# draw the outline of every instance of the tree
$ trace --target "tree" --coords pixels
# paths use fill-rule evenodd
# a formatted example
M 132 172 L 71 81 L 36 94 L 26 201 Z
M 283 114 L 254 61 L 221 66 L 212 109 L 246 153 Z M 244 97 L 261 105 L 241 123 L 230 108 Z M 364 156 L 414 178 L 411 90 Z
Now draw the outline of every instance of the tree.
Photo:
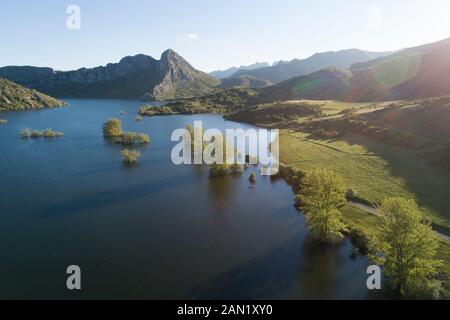
M 388 198 L 382 203 L 381 210 L 381 228 L 379 232 L 373 240 L 371 246 L 374 253 L 372 259 L 382 266 L 387 277 L 390 285 L 396 292 L 403 296 L 427 295 L 433 292 L 436 287 L 436 282 L 431 281 L 433 276 L 437 273 L 437 269 L 442 262 L 436 259 L 436 255 L 439 244 L 437 237 L 429 223 L 424 223 L 421 212 L 414 200 L 402 198 Z
M 347 230 L 346 226 L 342 220 L 342 216 L 339 209 L 345 202 L 345 190 L 342 178 L 327 170 L 321 169 L 322 170 L 313 171 L 307 174 L 302 181 L 301 188 L 302 208 L 306 216 L 308 226 L 310 231 L 314 238 L 326 243 L 340 240 L 344 237 L 343 233 Z
M 125 149 L 121 151 L 122 159 L 123 157 L 123 162 L 126 164 L 132 164 L 136 162 L 141 157 L 141 153 L 139 151 L 131 149 Z
M 122 136 L 123 132 L 121 126 L 121 120 L 115 118 L 111 118 L 106 121 L 103 125 L 103 131 L 104 137 L 110 138 L 114 137 L 118 137 Z
M 253 172 L 249 177 L 249 179 L 250 183 L 255 184 L 256 182 L 256 177 L 257 179 L 256 173 Z
M 143 133 L 131 132 L 126 132 L 122 134 L 122 136 L 121 143 L 125 145 L 137 145 L 146 144 L 150 143 L 150 138 L 147 134 Z
M 21 133 L 22 138 L 27 139 L 28 137 L 29 139 L 31 135 L 31 131 L 28 128 L 24 128 Z

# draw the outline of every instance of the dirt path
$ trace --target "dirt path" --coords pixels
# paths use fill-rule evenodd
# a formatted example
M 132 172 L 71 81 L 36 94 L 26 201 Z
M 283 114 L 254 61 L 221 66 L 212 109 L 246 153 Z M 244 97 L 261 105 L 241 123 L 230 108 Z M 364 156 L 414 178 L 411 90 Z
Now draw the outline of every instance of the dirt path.
M 350 201 L 348 204 L 359 209 L 364 211 L 370 214 L 377 215 L 379 215 L 378 210 L 378 209 L 367 205 L 355 202 Z M 450 237 L 446 235 L 436 232 L 439 238 L 445 241 L 450 242 Z

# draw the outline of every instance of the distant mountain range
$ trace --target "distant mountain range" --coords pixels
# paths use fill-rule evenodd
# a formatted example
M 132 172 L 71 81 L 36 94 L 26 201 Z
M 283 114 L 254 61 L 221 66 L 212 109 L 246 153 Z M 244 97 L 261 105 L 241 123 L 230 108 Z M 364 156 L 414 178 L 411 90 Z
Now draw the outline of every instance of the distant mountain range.
M 351 101 L 378 101 L 432 97 L 450 94 L 450 38 L 439 42 L 402 50 L 394 53 L 376 53 L 353 49 L 334 52 L 318 53 L 304 60 L 280 61 L 272 66 L 260 68 L 263 63 L 240 67 L 232 76 L 219 80 L 194 68 L 185 60 L 171 49 L 163 53 L 160 60 L 144 55 L 138 55 L 124 58 L 118 63 L 95 68 L 64 72 L 46 68 L 23 66 L 13 66 L 0 68 L 0 78 L 5 78 L 24 86 L 52 96 L 71 98 L 106 98 L 166 100 L 195 97 L 211 94 L 219 88 L 242 87 L 257 88 L 259 97 L 262 102 L 266 101 L 300 99 L 327 99 Z
M 356 63 L 365 62 L 389 55 L 389 52 L 371 52 L 355 49 L 351 49 L 334 52 L 317 53 L 310 57 L 305 59 L 295 59 L 289 62 L 280 61 L 269 67 L 260 68 L 249 70 L 240 69 L 228 78 L 233 79 L 237 79 L 245 77 L 250 77 L 253 79 L 259 79 L 260 82 L 263 81 L 269 84 L 277 84 L 294 77 L 311 74 L 325 68 L 332 67 L 350 68 L 350 66 Z M 232 83 L 229 79 L 228 83 Z
M 66 105 L 61 101 L 41 93 L 35 90 L 28 89 L 13 82 L 5 79 L 0 79 L 0 112 L 3 111 L 20 110 L 35 109 L 47 107 L 58 107 Z
M 262 88 L 267 87 L 272 85 L 270 81 L 257 78 L 253 76 L 245 75 L 241 75 L 243 76 L 222 79 L 219 87 L 223 89 L 237 87 L 260 88 Z
M 265 101 L 301 99 L 328 99 L 350 101 L 379 101 L 422 98 L 441 96 L 450 94 L 450 39 L 417 47 L 406 49 L 393 54 L 366 62 L 355 64 L 349 69 L 334 67 L 321 70 L 311 74 L 292 78 L 276 85 L 262 89 L 260 95 Z
M 12 66 L 0 68 L 0 77 L 14 81 L 26 87 L 35 89 L 53 96 L 71 98 L 109 98 L 162 100 L 195 96 L 209 93 L 219 82 L 212 77 L 195 69 L 173 50 L 167 50 L 162 55 L 160 61 L 143 54 L 124 58 L 120 62 L 90 69 L 83 68 L 75 71 L 56 71 L 50 68 L 43 68 L 27 66 Z
M 252 70 L 265 67 L 269 67 L 270 65 L 269 63 L 265 62 L 258 62 L 248 66 L 232 67 L 225 70 L 220 70 L 214 71 L 209 73 L 209 75 L 214 77 L 218 79 L 223 79 L 227 78 L 231 76 L 235 73 L 241 70 Z

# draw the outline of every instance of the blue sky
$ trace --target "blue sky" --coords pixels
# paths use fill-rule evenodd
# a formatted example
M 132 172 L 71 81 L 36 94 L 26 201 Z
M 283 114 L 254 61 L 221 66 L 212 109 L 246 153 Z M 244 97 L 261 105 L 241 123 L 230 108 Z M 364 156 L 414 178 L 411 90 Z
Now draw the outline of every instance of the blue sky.
M 48 66 L 61 70 L 91 67 L 119 61 L 124 56 L 142 53 L 158 58 L 165 49 L 172 48 L 201 70 L 207 71 L 261 61 L 289 60 L 295 58 L 304 58 L 316 52 L 354 48 L 378 51 L 400 49 L 450 37 L 450 1 L 446 0 L 343 0 L 339 1 L 319 0 L 176 0 L 169 1 L 143 0 L 38 0 L 1 1 L 0 8 L 0 66 L 11 65 L 25 65 Z M 67 11 L 68 5 L 77 5 L 81 10 L 81 30 L 71 30 L 66 27 Z

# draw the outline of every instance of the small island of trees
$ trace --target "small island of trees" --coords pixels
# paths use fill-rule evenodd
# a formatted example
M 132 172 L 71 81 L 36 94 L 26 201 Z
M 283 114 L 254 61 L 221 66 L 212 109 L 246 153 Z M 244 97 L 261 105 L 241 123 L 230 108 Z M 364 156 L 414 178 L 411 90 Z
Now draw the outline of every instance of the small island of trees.
M 21 132 L 21 134 L 22 138 L 26 139 L 30 138 L 34 139 L 38 139 L 43 137 L 46 138 L 54 138 L 63 137 L 65 133 L 57 131 L 48 128 L 42 131 L 40 130 L 31 130 L 27 128 L 24 128 Z
M 124 132 L 122 128 L 121 120 L 115 118 L 111 118 L 106 121 L 103 125 L 103 135 L 105 138 L 112 139 L 116 143 L 121 144 L 125 146 L 135 146 L 149 144 L 151 141 L 149 135 L 144 133 L 132 132 Z M 124 162 L 128 164 L 136 163 L 139 158 L 141 157 L 141 153 L 139 151 L 130 149 L 125 149 L 121 151 L 121 153 Z

